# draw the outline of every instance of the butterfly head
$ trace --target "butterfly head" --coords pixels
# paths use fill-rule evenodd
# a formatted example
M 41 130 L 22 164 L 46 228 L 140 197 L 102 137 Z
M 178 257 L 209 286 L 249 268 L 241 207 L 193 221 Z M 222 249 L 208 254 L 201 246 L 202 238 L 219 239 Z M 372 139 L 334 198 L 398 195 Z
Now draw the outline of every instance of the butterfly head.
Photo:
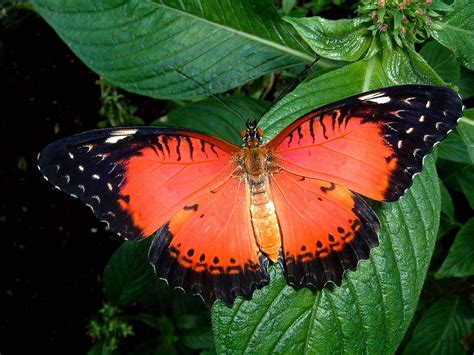
M 243 146 L 246 147 L 254 147 L 259 146 L 262 144 L 263 138 L 263 131 L 261 128 L 257 128 L 257 122 L 255 121 L 247 121 L 246 128 L 241 132 L 241 136 L 243 141 Z

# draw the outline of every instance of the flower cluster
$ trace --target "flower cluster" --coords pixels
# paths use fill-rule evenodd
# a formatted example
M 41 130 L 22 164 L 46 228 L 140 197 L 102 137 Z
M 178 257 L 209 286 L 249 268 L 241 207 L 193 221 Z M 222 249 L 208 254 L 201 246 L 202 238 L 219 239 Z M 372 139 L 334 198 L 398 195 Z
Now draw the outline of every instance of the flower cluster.
M 405 44 L 409 43 L 411 44 L 424 42 L 430 35 L 430 28 L 434 19 L 441 16 L 439 12 L 448 11 L 452 11 L 451 7 L 445 4 L 440 1 L 432 2 L 434 0 L 361 0 L 358 11 L 361 16 L 366 16 L 368 21 L 372 21 L 372 25 L 369 28 L 375 36 L 379 34 L 388 34 L 401 48 Z

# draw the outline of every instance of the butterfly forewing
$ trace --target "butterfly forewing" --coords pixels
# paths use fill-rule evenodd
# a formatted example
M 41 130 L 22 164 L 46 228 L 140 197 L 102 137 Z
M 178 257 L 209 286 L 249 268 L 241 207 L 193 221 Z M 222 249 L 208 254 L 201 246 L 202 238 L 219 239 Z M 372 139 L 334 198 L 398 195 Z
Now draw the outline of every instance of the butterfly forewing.
M 422 160 L 432 149 L 435 144 L 443 139 L 449 131 L 453 129 L 462 112 L 462 100 L 456 93 L 446 88 L 420 85 L 408 85 L 382 89 L 352 97 L 316 110 L 298 119 L 270 142 L 267 146 L 274 150 L 277 162 L 283 169 L 299 175 L 333 182 L 373 199 L 387 201 L 396 201 L 411 184 L 413 176 L 422 170 Z
M 95 130 L 63 139 L 51 144 L 42 151 L 39 158 L 39 167 L 44 176 L 58 188 L 85 202 L 94 212 L 97 218 L 107 223 L 113 231 L 129 239 L 137 239 L 145 237 L 153 233 L 165 223 L 197 194 L 211 190 L 229 178 L 235 168 L 235 164 L 231 159 L 232 153 L 238 148 L 226 142 L 194 132 L 165 128 L 142 127 L 142 128 Z

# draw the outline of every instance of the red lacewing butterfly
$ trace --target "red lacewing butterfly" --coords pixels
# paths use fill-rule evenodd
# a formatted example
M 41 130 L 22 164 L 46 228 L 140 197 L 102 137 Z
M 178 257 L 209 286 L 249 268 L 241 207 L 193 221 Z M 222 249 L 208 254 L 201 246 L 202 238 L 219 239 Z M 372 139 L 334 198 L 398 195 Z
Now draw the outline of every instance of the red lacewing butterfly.
M 149 259 L 159 277 L 168 281 L 169 285 L 201 296 L 209 305 L 218 299 L 231 306 L 238 295 L 250 300 L 254 290 L 269 283 L 268 262 L 280 262 L 290 284 L 297 288 L 312 285 L 320 288 L 330 281 L 340 286 L 345 270 L 355 270 L 358 261 L 369 257 L 370 249 L 378 245 L 379 223 L 377 216 L 360 195 L 379 201 L 397 201 L 411 185 L 414 175 L 422 170 L 423 159 L 455 126 L 462 113 L 462 100 L 458 94 L 447 88 L 422 85 L 404 85 L 367 92 L 314 110 L 297 119 L 267 144 L 263 144 L 263 131 L 250 121 L 242 134 L 243 144 L 239 147 L 218 138 L 192 130 L 166 127 L 138 127 L 99 129 L 64 138 L 49 145 L 39 155 L 39 168 L 46 179 L 63 191 L 85 202 L 99 219 L 108 225 L 112 231 L 130 240 L 140 240 L 155 233 L 149 253 Z

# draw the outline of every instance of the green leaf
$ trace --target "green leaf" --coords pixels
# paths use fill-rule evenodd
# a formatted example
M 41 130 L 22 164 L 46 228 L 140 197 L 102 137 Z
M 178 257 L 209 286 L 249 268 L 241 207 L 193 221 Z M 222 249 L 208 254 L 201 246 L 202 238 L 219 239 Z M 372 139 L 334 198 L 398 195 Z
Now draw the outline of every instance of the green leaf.
M 271 353 L 393 353 L 400 343 L 414 313 L 436 240 L 440 210 L 439 184 L 432 157 L 426 159 L 424 171 L 415 178 L 414 185 L 399 202 L 379 205 L 376 210 L 382 224 L 381 241 L 380 246 L 372 251 L 370 259 L 359 264 L 356 272 L 347 272 L 341 287 L 328 286 L 320 292 L 306 288 L 296 291 L 288 285 L 279 266 L 270 266 L 271 282 L 267 287 L 255 292 L 251 301 L 238 300 L 231 309 L 217 302 L 211 310 L 217 353 Z M 261 123 L 270 138 L 299 116 L 323 104 L 351 95 L 379 87 L 387 86 L 388 80 L 382 67 L 380 58 L 374 57 L 322 75 L 302 84 L 280 102 L 264 116 Z
M 154 273 L 152 268 L 148 261 L 148 251 L 152 237 L 139 242 L 124 242 L 112 256 L 105 269 L 104 274 L 104 294 L 108 302 L 118 306 L 125 306 L 139 303 L 147 307 L 153 308 L 166 300 L 169 293 L 167 288 L 162 281 L 159 281 Z
M 280 19 L 272 0 L 195 0 L 181 1 L 175 0 L 147 1 L 135 0 L 77 1 L 33 0 L 35 7 L 40 14 L 58 33 L 65 42 L 89 67 L 114 85 L 139 94 L 162 98 L 190 98 L 225 91 L 266 73 L 299 63 L 313 60 L 291 26 Z M 194 81 L 179 74 L 179 70 Z
M 469 203 L 471 209 L 474 209 L 474 189 L 472 188 L 474 185 L 474 164 L 462 164 L 441 159 L 437 162 L 440 167 L 440 174 L 442 173 L 443 182 L 446 186 L 454 189 L 464 194 Z
M 460 79 L 458 83 L 457 84 L 459 88 L 459 91 L 461 95 L 465 100 L 474 96 L 474 72 L 469 70 L 462 67 L 461 68 Z
M 436 274 L 436 278 L 457 277 L 464 277 L 474 275 L 474 242 L 473 238 L 474 234 L 474 218 L 471 218 L 459 231 L 453 243 L 445 260 Z
M 440 224 L 437 239 L 441 238 L 452 230 L 458 226 L 458 222 L 456 221 L 454 204 L 448 189 L 446 187 L 440 179 L 439 181 L 441 196 L 441 213 Z
M 453 5 L 454 11 L 450 12 L 440 21 L 433 21 L 431 34 L 436 40 L 446 47 L 452 50 L 460 62 L 469 69 L 474 70 L 474 2 L 471 0 L 456 0 Z
M 444 185 L 440 179 L 439 184 L 440 182 L 441 202 L 441 211 L 451 222 L 455 220 L 454 204 L 453 203 L 452 199 L 448 190 Z
M 412 337 L 404 351 L 404 354 L 465 354 L 466 349 L 461 348 L 461 339 L 472 331 L 473 318 L 472 320 L 473 309 L 471 305 L 460 299 L 456 298 L 454 299 L 443 299 L 433 304 L 430 308 L 425 311 L 415 329 Z
M 201 329 L 199 328 L 188 331 L 181 336 L 180 337 L 181 340 L 188 348 L 196 350 L 205 349 L 211 349 L 213 346 L 213 334 L 211 329 Z
M 460 121 L 458 125 L 457 130 L 467 147 L 467 151 L 471 161 L 471 163 L 474 163 L 474 109 L 472 108 L 464 111 L 463 116 Z
M 447 82 L 453 83 L 457 83 L 460 79 L 460 75 L 461 69 L 460 64 L 456 62 L 454 54 L 448 49 L 435 41 L 430 41 L 424 45 L 420 53 L 421 55 L 432 68 Z
M 102 341 L 98 341 L 87 353 L 87 355 L 114 355 L 119 353 L 116 351 L 111 351 L 106 347 L 104 342 Z
M 458 123 L 456 130 L 450 133 L 445 140 L 437 147 L 438 157 L 452 161 L 471 164 L 474 163 L 474 121 L 463 117 Z
M 372 36 L 365 23 L 359 18 L 354 19 L 330 20 L 315 16 L 310 18 L 291 18 L 287 17 L 283 19 L 292 24 L 301 36 L 315 52 L 323 57 L 338 60 L 354 61 L 359 59 L 369 48 L 372 41 Z
M 412 83 L 418 83 L 438 85 L 445 85 L 444 81 L 441 78 L 428 64 L 422 57 L 409 46 L 405 46 L 404 48 L 396 47 L 392 49 L 384 49 L 382 57 L 382 65 L 387 76 L 392 84 L 396 84 L 398 85 Z
M 152 123 L 155 125 L 165 125 L 193 129 L 205 132 L 212 135 L 220 137 L 233 143 L 240 146 L 242 142 L 240 134 L 245 125 L 236 113 L 215 99 L 211 98 L 183 106 L 169 113 L 166 120 L 158 120 Z M 243 120 L 249 120 L 257 119 L 265 110 L 270 105 L 266 102 L 246 97 L 222 97 L 223 102 L 239 113 Z

